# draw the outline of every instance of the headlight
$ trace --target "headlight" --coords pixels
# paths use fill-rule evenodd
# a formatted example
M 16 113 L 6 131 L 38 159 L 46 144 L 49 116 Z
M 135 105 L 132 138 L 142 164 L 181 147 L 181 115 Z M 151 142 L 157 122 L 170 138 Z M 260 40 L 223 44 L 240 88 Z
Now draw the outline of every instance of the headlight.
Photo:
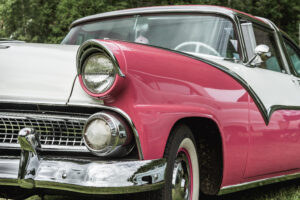
M 85 92 L 91 96 L 99 98 L 111 102 L 115 100 L 125 86 L 126 85 L 125 76 L 120 67 L 119 62 L 124 65 L 124 69 L 126 69 L 126 63 L 124 55 L 121 51 L 118 46 L 104 41 L 92 40 L 88 40 L 82 44 L 79 48 L 77 52 L 76 62 L 77 66 L 77 72 L 80 83 Z M 114 56 L 117 55 L 118 59 Z M 110 50 L 112 49 L 115 53 Z
M 99 53 L 95 54 L 93 54 L 89 57 L 86 60 L 83 66 L 82 73 L 82 79 L 84 84 L 89 91 L 96 94 L 103 93 L 110 89 L 114 82 L 116 77 L 115 69 L 114 64 L 110 58 L 103 54 Z
M 133 144 L 131 141 L 132 136 L 130 130 L 122 119 L 112 114 L 102 112 L 92 115 L 87 121 L 83 131 L 83 136 L 86 147 L 94 154 L 100 156 L 105 157 L 109 156 L 111 157 L 115 156 L 119 157 L 127 155 L 133 148 Z

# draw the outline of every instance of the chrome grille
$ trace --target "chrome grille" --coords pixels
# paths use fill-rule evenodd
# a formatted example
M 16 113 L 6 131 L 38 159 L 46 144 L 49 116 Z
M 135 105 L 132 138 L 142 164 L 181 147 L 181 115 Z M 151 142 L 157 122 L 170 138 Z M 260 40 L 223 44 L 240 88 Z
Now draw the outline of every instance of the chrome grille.
M 80 118 L 68 116 L 46 115 L 22 114 L 0 113 L 0 146 L 19 147 L 17 136 L 18 138 L 18 133 L 21 129 L 26 127 L 30 128 L 34 128 L 41 136 L 40 141 L 41 139 L 42 149 L 48 149 L 55 148 L 58 150 L 86 150 L 82 137 L 82 133 L 83 127 L 86 121 L 86 118 Z

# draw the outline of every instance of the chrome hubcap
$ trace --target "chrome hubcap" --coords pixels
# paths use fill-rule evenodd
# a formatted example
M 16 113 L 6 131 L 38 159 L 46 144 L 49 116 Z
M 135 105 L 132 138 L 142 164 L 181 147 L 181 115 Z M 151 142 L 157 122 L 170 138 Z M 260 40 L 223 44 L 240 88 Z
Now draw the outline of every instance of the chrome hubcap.
M 173 173 L 172 178 L 172 199 L 175 200 L 190 200 L 191 192 L 191 191 L 190 168 L 188 158 L 185 152 L 183 151 L 179 151 L 176 159 L 174 165 Z

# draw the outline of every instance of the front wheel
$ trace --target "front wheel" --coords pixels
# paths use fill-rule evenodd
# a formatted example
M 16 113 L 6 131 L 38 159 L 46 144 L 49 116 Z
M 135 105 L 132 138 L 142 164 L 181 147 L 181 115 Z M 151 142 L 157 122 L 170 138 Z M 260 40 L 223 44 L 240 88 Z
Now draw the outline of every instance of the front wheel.
M 180 145 L 177 154 L 174 164 L 172 178 L 172 200 L 191 200 L 198 199 L 199 193 L 199 189 L 194 189 L 199 187 L 199 172 L 198 163 L 198 159 L 194 159 L 198 156 L 197 155 L 193 141 L 189 138 L 185 138 Z
M 199 180 L 199 169 L 198 156 L 196 148 L 195 141 L 194 137 L 189 127 L 183 124 L 175 127 L 172 131 L 167 142 L 166 147 L 164 152 L 164 156 L 167 160 L 167 164 L 165 176 L 165 184 L 163 188 L 158 191 L 154 191 L 141 194 L 140 199 L 147 200 L 199 200 L 199 189 L 200 185 Z
M 185 125 L 180 125 L 173 130 L 167 143 L 164 157 L 167 158 L 166 185 L 167 188 L 164 188 L 166 195 L 170 198 L 169 194 L 171 189 L 171 200 L 199 200 L 199 170 L 198 157 L 195 140 L 191 131 L 189 127 Z

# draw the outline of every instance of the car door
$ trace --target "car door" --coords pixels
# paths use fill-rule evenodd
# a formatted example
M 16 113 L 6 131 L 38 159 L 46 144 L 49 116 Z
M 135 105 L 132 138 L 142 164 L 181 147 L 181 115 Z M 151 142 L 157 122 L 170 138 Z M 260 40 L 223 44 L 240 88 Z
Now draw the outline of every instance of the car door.
M 249 106 L 249 127 L 250 137 L 247 164 L 244 176 L 246 178 L 257 178 L 264 175 L 278 173 L 296 169 L 300 166 L 300 147 L 299 143 L 300 111 L 294 108 L 300 105 L 300 91 L 295 84 L 289 73 L 289 69 L 283 64 L 285 58 L 279 48 L 278 36 L 272 26 L 262 25 L 252 23 L 255 40 L 256 45 L 264 44 L 269 46 L 272 56 L 259 66 L 253 67 L 245 67 L 245 78 L 249 85 L 257 96 L 257 100 L 260 104 L 255 103 L 254 99 L 250 97 Z M 245 37 L 245 43 L 249 42 Z

